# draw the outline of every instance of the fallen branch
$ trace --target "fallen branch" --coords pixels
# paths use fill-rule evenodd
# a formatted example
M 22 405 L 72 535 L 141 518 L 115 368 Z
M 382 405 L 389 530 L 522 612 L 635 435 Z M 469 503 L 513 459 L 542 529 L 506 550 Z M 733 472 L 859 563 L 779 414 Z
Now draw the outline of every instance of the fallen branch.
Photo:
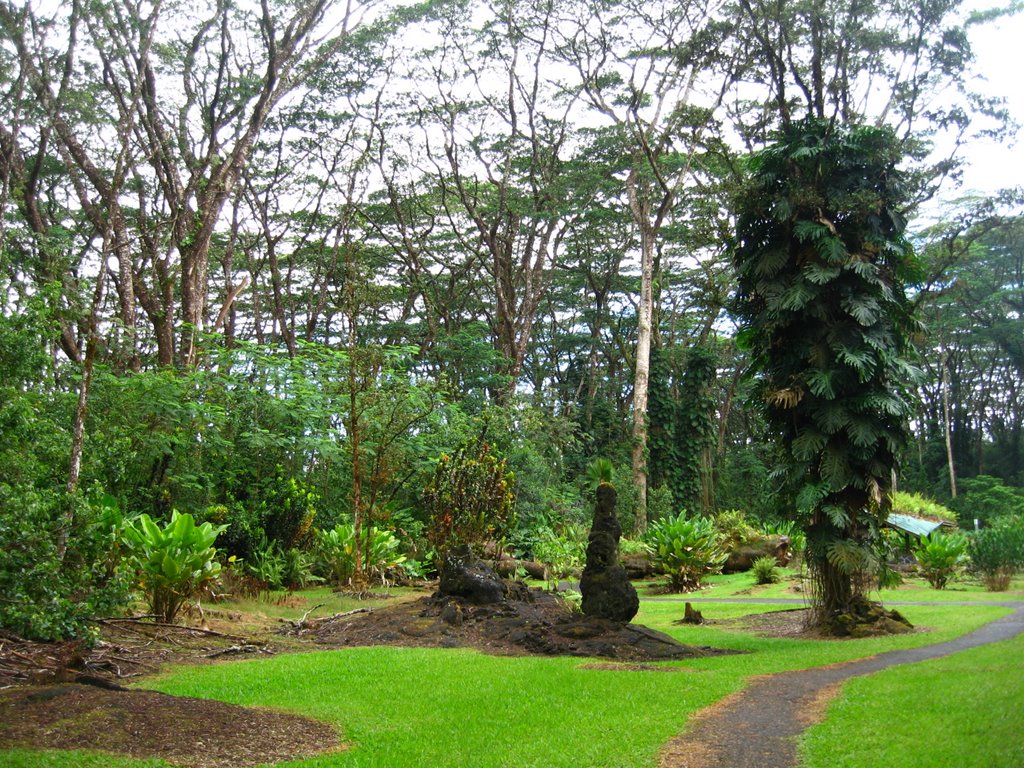
M 98 620 L 103 624 L 123 624 L 127 623 L 142 626 L 169 629 L 242 641 L 244 642 L 246 638 L 238 636 L 207 629 L 140 619 L 134 618 L 112 618 Z
M 374 607 L 362 607 L 359 608 L 325 617 L 315 619 L 310 622 L 312 624 L 324 624 L 353 615 L 363 613 L 370 613 L 374 612 Z
M 293 628 L 298 629 L 302 628 L 305 624 L 309 614 L 325 605 L 325 602 L 314 606 L 305 612 L 299 620 L 281 619 L 282 622 L 291 624 Z
M 289 631 L 293 631 L 300 634 L 304 629 L 321 626 L 343 618 L 362 613 L 372 613 L 375 609 L 371 607 L 362 607 L 352 610 L 335 614 L 331 616 L 312 619 L 308 619 L 304 616 L 301 620 L 295 621 L 281 618 L 281 622 L 291 625 Z
M 245 644 L 241 645 L 237 645 L 210 653 L 206 654 L 205 658 L 213 659 L 222 656 L 249 653 L 258 653 L 273 654 L 268 648 L 250 644 Z

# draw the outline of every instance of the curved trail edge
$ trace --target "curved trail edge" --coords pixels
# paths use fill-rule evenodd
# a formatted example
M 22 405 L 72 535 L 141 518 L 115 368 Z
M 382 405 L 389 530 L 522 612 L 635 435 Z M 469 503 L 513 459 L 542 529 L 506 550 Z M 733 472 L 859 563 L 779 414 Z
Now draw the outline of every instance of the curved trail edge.
M 828 702 L 837 695 L 843 682 L 851 677 L 874 673 L 892 666 L 942 657 L 959 651 L 1013 638 L 1024 632 L 1024 601 L 1000 601 L 968 604 L 999 605 L 1015 608 L 1013 613 L 953 640 L 917 648 L 886 652 L 875 656 L 824 667 L 780 673 L 751 679 L 746 687 L 697 714 L 683 733 L 673 738 L 662 750 L 659 768 L 794 768 L 797 764 L 797 737 L 807 728 L 823 719 Z M 752 603 L 788 602 L 775 600 L 748 600 Z M 749 602 L 734 599 L 707 602 Z

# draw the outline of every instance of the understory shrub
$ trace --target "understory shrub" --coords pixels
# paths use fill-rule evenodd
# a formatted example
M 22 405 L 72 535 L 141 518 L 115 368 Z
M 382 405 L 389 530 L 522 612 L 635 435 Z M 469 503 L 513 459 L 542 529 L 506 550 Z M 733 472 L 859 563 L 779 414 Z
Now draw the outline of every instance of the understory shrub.
M 1006 591 L 1015 573 L 1024 566 L 1024 520 L 1007 518 L 992 526 L 970 534 L 968 548 L 971 564 L 971 570 L 979 576 L 990 591 Z
M 972 478 L 964 478 L 958 481 L 958 493 L 957 498 L 950 500 L 949 505 L 959 516 L 961 527 L 969 529 L 974 527 L 974 519 L 978 519 L 983 524 L 992 524 L 1003 518 L 1024 518 L 1024 488 L 1006 485 L 1001 479 L 987 475 L 979 475 Z
M 513 493 L 514 477 L 508 470 L 506 461 L 495 454 L 490 445 L 481 437 L 465 444 L 451 455 L 442 454 L 433 477 L 424 492 L 424 501 L 429 513 L 427 538 L 437 552 L 437 562 L 443 565 L 445 553 L 455 547 L 465 545 L 478 551 L 486 540 L 499 541 L 514 522 L 515 502 Z
M 549 567 L 552 575 L 561 578 L 565 578 L 579 572 L 585 562 L 587 539 L 587 530 L 584 526 L 568 524 L 563 526 L 557 531 L 547 525 L 535 527 L 534 532 L 532 552 L 535 559 Z
M 162 528 L 144 512 L 126 526 L 123 537 L 131 552 L 131 561 L 139 575 L 139 582 L 145 592 L 152 612 L 163 622 L 172 623 L 183 604 L 219 575 L 221 568 L 213 545 L 225 526 L 215 526 L 207 521 L 197 526 L 191 514 L 173 511 L 170 521 Z
M 122 514 L 114 500 L 98 491 L 76 494 L 70 498 L 62 493 L 51 494 L 24 487 L 15 489 L 0 482 L 0 588 L 0 626 L 28 639 L 47 641 L 83 639 L 89 642 L 98 638 L 92 619 L 118 612 L 129 600 L 130 580 L 123 562 L 120 539 L 124 523 Z M 67 532 L 67 549 L 61 559 L 57 543 L 69 506 L 73 511 L 71 527 Z
M 317 531 L 317 563 L 321 573 L 337 586 L 350 585 L 355 575 L 355 529 L 352 524 L 340 523 L 332 529 Z M 361 559 L 363 571 L 369 578 L 378 578 L 384 584 L 388 570 L 404 563 L 407 558 L 400 552 L 401 542 L 391 531 L 373 526 L 363 531 Z
M 722 510 L 716 514 L 714 518 L 715 526 L 721 537 L 721 543 L 727 549 L 733 549 L 744 544 L 760 541 L 764 539 L 764 534 L 756 529 L 748 520 L 746 514 L 740 510 Z
M 763 556 L 754 560 L 752 564 L 752 571 L 754 575 L 756 584 L 760 585 L 776 583 L 780 580 L 780 575 L 776 559 L 771 556 Z
M 720 535 L 711 519 L 700 517 L 686 518 L 684 512 L 675 516 L 652 522 L 648 532 L 648 540 L 652 546 L 654 562 L 670 577 L 672 588 L 678 591 L 686 591 L 698 589 L 704 576 L 719 572 L 727 557 L 722 545 Z
M 936 531 L 931 537 L 921 539 L 914 551 L 921 573 L 933 588 L 941 590 L 962 571 L 967 559 L 967 539 L 961 534 L 944 534 Z

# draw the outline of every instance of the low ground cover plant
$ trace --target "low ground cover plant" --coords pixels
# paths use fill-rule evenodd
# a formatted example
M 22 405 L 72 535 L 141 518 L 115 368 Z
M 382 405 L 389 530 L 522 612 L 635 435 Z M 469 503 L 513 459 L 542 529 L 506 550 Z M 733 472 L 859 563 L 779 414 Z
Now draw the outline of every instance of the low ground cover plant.
M 777 583 L 782 578 L 775 558 L 770 556 L 764 556 L 754 560 L 751 569 L 755 579 L 755 583 L 760 585 Z

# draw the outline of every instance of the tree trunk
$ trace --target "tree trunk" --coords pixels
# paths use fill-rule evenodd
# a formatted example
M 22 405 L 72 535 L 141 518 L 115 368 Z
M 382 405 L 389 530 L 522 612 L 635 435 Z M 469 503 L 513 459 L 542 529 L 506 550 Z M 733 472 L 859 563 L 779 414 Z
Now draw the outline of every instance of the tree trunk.
M 636 493 L 634 529 L 640 534 L 647 529 L 647 478 L 648 422 L 647 417 L 652 333 L 653 293 L 654 233 L 641 222 L 641 292 L 638 310 L 638 324 L 633 399 L 633 416 L 632 475 Z
M 63 561 L 66 552 L 70 530 L 74 523 L 74 501 L 73 496 L 79 485 L 82 457 L 84 446 L 84 434 L 89 394 L 97 349 L 99 345 L 98 330 L 98 315 L 104 299 L 106 282 L 106 270 L 101 268 L 98 273 L 88 325 L 88 333 L 82 373 L 72 429 L 72 440 L 69 467 L 65 516 L 58 533 L 57 548 L 58 559 Z M 104 246 L 103 255 L 107 252 Z
M 944 350 L 942 356 L 942 390 L 943 412 L 943 425 L 950 483 L 950 489 L 951 497 L 955 499 L 957 495 L 957 480 L 952 437 L 950 401 L 949 397 L 950 383 L 950 376 L 948 362 L 948 353 Z

